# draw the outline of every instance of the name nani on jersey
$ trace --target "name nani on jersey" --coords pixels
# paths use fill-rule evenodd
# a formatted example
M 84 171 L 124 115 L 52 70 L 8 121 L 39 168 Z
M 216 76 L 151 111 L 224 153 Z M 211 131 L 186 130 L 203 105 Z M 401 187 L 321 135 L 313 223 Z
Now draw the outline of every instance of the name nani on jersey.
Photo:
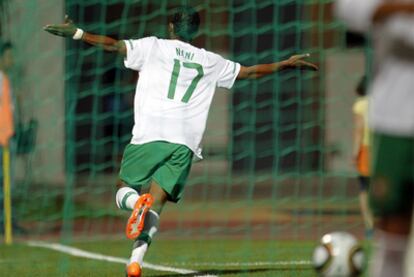
M 194 56 L 194 53 L 188 52 L 185 51 L 179 48 L 176 48 L 176 55 L 184 58 L 190 60 L 192 60 Z

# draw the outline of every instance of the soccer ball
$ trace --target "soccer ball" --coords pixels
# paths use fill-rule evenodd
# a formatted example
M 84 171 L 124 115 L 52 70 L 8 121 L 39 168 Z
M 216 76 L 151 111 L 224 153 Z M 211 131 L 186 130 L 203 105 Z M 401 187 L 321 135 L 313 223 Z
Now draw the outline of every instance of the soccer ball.
M 356 238 L 351 234 L 344 232 L 333 232 L 325 235 L 322 238 L 319 245 L 314 249 L 313 256 L 313 264 L 316 270 L 321 276 L 330 277 L 340 277 L 357 276 L 362 272 L 365 261 L 364 253 Z

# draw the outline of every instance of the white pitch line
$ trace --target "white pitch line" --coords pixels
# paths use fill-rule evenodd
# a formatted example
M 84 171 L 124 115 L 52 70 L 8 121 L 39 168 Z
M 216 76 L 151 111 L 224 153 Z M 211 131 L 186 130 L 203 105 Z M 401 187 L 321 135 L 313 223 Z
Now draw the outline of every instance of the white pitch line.
M 173 267 L 177 265 L 182 266 L 209 266 L 224 267 L 255 266 L 278 266 L 301 265 L 312 265 L 311 261 L 300 260 L 296 261 L 273 261 L 251 262 L 212 262 L 184 263 L 186 262 L 178 263 L 170 263 L 169 266 L 157 265 L 144 262 L 142 267 L 154 270 L 161 271 L 172 272 L 182 274 L 196 274 L 193 276 L 202 277 L 217 277 L 217 275 L 197 275 L 199 272 L 191 270 Z M 79 249 L 74 247 L 67 246 L 56 243 L 50 243 L 38 241 L 30 241 L 26 244 L 33 247 L 38 247 L 45 248 L 68 254 L 74 256 L 116 263 L 126 264 L 128 263 L 128 259 L 117 257 L 104 255 Z
M 297 261 L 278 261 L 246 262 L 198 262 L 192 263 L 194 262 L 188 263 L 184 262 L 178 263 L 168 263 L 168 265 L 175 266 L 175 265 L 184 266 L 190 265 L 195 266 L 209 266 L 226 267 L 231 266 L 229 267 L 248 266 L 281 266 L 302 265 L 311 265 L 312 263 L 311 261 L 299 260 Z
M 38 247 L 50 249 L 60 252 L 68 254 L 73 256 L 105 261 L 116 263 L 126 264 L 128 263 L 128 259 L 117 257 L 109 256 L 82 250 L 80 249 L 56 243 L 51 243 L 36 241 L 30 241 L 26 244 L 33 247 Z M 199 272 L 192 270 L 178 268 L 167 266 L 157 265 L 144 262 L 143 265 L 144 268 L 153 269 L 153 270 L 162 271 L 172 272 L 182 274 L 195 274 L 197 277 L 202 275 L 197 275 Z M 216 276 L 214 275 L 208 275 L 211 276 Z

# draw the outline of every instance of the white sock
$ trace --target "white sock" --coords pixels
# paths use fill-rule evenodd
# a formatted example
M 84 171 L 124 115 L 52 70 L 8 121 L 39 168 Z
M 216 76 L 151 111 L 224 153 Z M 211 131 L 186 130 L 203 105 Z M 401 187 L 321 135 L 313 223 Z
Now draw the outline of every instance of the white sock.
M 136 190 L 133 189 L 129 187 L 122 187 L 117 191 L 116 196 L 116 203 L 119 209 L 126 210 L 130 211 L 133 210 L 135 204 L 139 197 L 139 195 Z
M 134 249 L 133 250 L 130 259 L 129 264 L 133 263 L 134 262 L 138 262 L 139 265 L 142 266 L 144 256 L 148 248 L 148 243 L 144 243 Z
M 159 214 L 150 209 L 146 216 L 145 221 L 144 227 L 140 235 L 134 243 L 133 249 L 130 260 L 130 263 L 137 262 L 142 266 L 143 259 L 148 247 L 151 242 L 153 237 L 158 230 L 159 218 Z
M 405 258 L 408 242 L 408 237 L 406 236 L 392 234 L 385 232 L 381 231 L 377 231 L 375 242 L 376 240 L 376 244 L 374 250 L 374 254 L 372 258 L 372 263 L 370 267 L 370 276 L 376 277 L 403 276 L 404 268 L 404 264 Z

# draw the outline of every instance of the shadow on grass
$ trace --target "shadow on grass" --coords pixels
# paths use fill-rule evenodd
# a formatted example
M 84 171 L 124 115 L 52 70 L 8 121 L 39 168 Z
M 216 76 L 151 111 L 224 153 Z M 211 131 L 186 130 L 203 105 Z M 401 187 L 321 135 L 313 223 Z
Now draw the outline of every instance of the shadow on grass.
M 260 268 L 258 269 L 237 269 L 225 270 L 227 269 L 219 270 L 201 270 L 196 272 L 198 273 L 184 274 L 179 274 L 165 273 L 161 274 L 147 275 L 149 277 L 172 277 L 193 276 L 214 275 L 218 275 L 220 276 L 234 274 L 245 274 L 262 273 L 269 272 L 269 277 L 273 275 L 270 272 L 273 272 L 273 274 L 284 272 L 292 271 L 292 269 L 290 268 Z M 307 268 L 305 269 L 301 269 L 305 271 L 310 270 L 312 270 Z

